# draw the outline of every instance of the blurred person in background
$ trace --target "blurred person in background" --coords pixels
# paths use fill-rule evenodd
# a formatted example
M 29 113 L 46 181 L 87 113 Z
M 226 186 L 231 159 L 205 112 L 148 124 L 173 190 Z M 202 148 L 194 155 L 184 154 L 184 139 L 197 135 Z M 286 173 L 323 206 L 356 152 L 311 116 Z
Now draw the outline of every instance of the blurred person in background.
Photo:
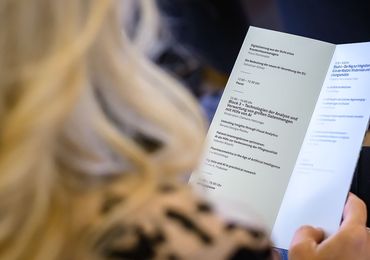
M 0 0 L 1 23 L 0 32 L 0 259 L 255 259 L 273 259 L 275 255 L 263 229 L 252 224 L 244 227 L 222 220 L 207 203 L 196 197 L 188 187 L 179 181 L 179 175 L 192 170 L 199 158 L 206 127 L 196 102 L 176 81 L 160 70 L 141 54 L 121 29 L 121 17 L 131 10 L 127 1 L 91 0 Z M 321 230 L 306 226 L 298 231 L 292 244 L 291 259 L 368 259 L 369 235 L 365 227 L 366 211 L 362 201 L 350 194 L 345 210 L 343 224 L 337 234 L 325 240 Z M 141 19 L 154 14 L 155 10 L 151 1 L 140 1 Z
M 247 31 L 249 22 L 246 12 L 241 0 L 224 1 L 220 0 L 209 1 L 187 0 L 154 0 L 151 5 L 157 4 L 159 10 L 157 19 L 150 18 L 142 19 L 140 13 L 149 13 L 145 10 L 137 11 L 132 15 L 130 32 L 134 28 L 151 28 L 150 33 L 146 30 L 138 30 L 143 33 L 130 33 L 135 43 L 153 60 L 160 66 L 169 72 L 182 82 L 194 95 L 199 101 L 207 116 L 209 123 L 212 119 L 226 83 Z M 160 21 L 159 24 L 153 20 Z M 136 2 L 136 7 L 140 6 Z M 152 32 L 155 27 L 156 32 Z
M 160 19 L 166 34 L 167 47 L 154 59 L 159 65 L 172 73 L 185 83 L 185 84 L 199 100 L 200 103 L 206 113 L 208 121 L 212 120 L 220 98 L 243 41 L 248 28 L 249 22 L 241 0 L 233 0 L 229 1 L 219 0 L 205 0 L 201 1 L 197 0 L 156 0 L 160 13 Z

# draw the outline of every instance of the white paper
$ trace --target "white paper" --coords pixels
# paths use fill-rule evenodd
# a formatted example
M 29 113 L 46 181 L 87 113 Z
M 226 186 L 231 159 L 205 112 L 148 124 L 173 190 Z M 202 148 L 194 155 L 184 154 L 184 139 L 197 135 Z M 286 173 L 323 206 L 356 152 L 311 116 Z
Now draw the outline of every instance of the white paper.
M 208 133 L 208 143 L 201 166 L 192 176 L 190 182 L 207 197 L 222 209 L 223 200 L 239 207 L 228 210 L 225 214 L 239 218 L 253 210 L 267 226 L 277 247 L 288 249 L 294 231 L 302 225 L 312 225 L 322 227 L 330 235 L 338 228 L 345 200 L 353 174 L 370 113 L 370 92 L 368 88 L 370 81 L 370 59 L 366 56 L 370 51 L 370 43 L 365 43 L 336 46 L 332 44 L 288 34 L 251 27 L 243 45 Z

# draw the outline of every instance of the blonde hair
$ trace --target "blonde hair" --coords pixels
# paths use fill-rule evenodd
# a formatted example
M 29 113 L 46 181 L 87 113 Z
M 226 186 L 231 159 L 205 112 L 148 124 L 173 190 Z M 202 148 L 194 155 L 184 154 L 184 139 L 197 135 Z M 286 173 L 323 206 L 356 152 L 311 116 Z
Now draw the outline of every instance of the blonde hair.
M 204 136 L 204 122 L 196 102 L 178 83 L 148 61 L 134 46 L 120 28 L 117 1 L 109 0 L 0 0 L 0 11 L 2 22 L 0 26 L 0 232 L 0 259 L 77 259 L 94 257 L 90 246 L 116 219 L 129 218 L 132 211 L 150 196 L 158 183 L 175 179 L 176 174 L 189 171 L 197 160 Z M 129 195 L 124 205 L 120 206 L 107 218 L 98 220 L 88 214 L 96 211 L 100 195 L 107 189 L 127 191 Z M 137 133 L 157 142 L 160 148 L 149 152 L 134 139 Z

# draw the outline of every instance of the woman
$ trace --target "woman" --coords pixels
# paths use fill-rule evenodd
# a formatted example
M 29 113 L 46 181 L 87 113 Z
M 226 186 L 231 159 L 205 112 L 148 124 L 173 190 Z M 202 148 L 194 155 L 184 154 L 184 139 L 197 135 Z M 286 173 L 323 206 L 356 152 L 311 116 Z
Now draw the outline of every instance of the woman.
M 154 67 L 131 46 L 129 41 L 120 31 L 118 1 L 102 0 L 0 0 L 1 23 L 0 28 L 0 240 L 0 259 L 273 259 L 273 252 L 263 232 L 250 227 L 243 228 L 224 222 L 214 214 L 208 205 L 192 195 L 191 191 L 179 183 L 177 174 L 189 171 L 196 163 L 204 136 L 204 124 L 195 101 L 173 80 Z M 306 259 L 316 259 L 309 254 L 314 251 L 314 241 L 320 243 L 322 232 L 311 228 L 298 232 L 292 252 L 293 259 L 303 259 L 302 252 L 307 255 Z M 350 197 L 346 222 L 353 223 L 353 211 L 359 219 L 353 226 L 361 229 L 362 205 L 356 198 Z M 351 243 L 348 252 L 360 255 L 359 248 L 366 251 L 365 236 L 355 244 Z M 323 259 L 321 253 L 317 252 L 318 259 Z M 336 249 L 335 242 L 329 249 Z M 313 249 L 307 253 L 304 249 Z

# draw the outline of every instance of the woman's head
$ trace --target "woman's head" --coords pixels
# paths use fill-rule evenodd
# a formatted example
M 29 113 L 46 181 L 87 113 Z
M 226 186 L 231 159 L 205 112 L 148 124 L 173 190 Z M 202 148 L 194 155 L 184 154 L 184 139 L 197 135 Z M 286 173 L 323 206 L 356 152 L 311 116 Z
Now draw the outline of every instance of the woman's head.
M 177 83 L 154 66 L 139 53 L 120 29 L 120 1 L 98 0 L 0 0 L 0 12 L 2 19 L 0 26 L 0 117 L 0 242 L 0 258 L 12 259 L 28 257 L 53 259 L 63 251 L 65 240 L 78 233 L 71 222 L 74 217 L 76 194 L 64 183 L 78 174 L 85 180 L 99 180 L 107 176 L 126 176 L 123 178 L 116 177 L 115 182 L 128 183 L 131 175 L 139 185 L 132 185 L 132 204 L 136 204 L 135 195 L 147 193 L 164 175 L 190 170 L 199 154 L 204 130 L 203 122 L 195 102 Z M 86 183 L 81 181 L 78 189 L 83 189 Z M 98 181 L 98 189 L 105 185 Z M 130 212 L 126 206 L 121 212 Z

